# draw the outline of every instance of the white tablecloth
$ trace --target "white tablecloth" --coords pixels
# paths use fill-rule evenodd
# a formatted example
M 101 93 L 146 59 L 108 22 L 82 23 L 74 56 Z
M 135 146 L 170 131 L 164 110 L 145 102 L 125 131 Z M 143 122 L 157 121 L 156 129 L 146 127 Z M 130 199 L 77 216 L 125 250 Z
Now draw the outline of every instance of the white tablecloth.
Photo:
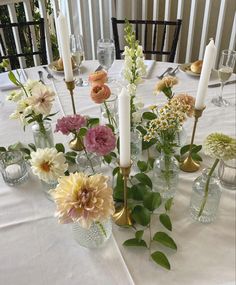
M 42 187 L 37 178 L 32 175 L 26 183 L 14 188 L 7 186 L 0 177 L 0 285 L 28 284 L 32 285 L 59 284 L 67 285 L 78 284 L 96 284 L 100 285 L 127 284 L 168 284 L 212 285 L 219 284 L 234 284 L 235 278 L 235 192 L 227 190 L 223 191 L 217 220 L 213 224 L 203 225 L 195 222 L 189 217 L 188 209 L 193 179 L 200 175 L 200 171 L 192 174 L 180 172 L 180 182 L 171 213 L 173 224 L 173 235 L 179 250 L 175 253 L 167 252 L 173 269 L 168 271 L 157 266 L 149 260 L 148 253 L 145 249 L 125 248 L 121 244 L 127 239 L 133 237 L 133 230 L 123 229 L 113 226 L 113 235 L 104 249 L 90 250 L 78 246 L 72 237 L 70 225 L 59 225 L 54 217 L 54 204 L 48 200 L 42 191 Z M 223 108 L 218 108 L 210 103 L 211 98 L 219 92 L 219 88 L 208 89 L 208 96 L 206 102 L 207 107 L 199 121 L 195 142 L 200 144 L 208 133 L 218 131 L 235 137 L 235 107 Z M 18 141 L 28 143 L 33 141 L 30 126 L 24 132 L 18 121 L 7 119 L 15 107 L 14 103 L 6 102 L 0 109 L 0 146 L 7 146 Z M 154 95 L 153 90 L 157 80 L 155 76 L 161 73 L 171 64 L 157 62 L 149 78 L 145 80 L 139 85 L 137 95 L 142 98 L 146 106 L 156 103 L 163 103 L 165 99 L 162 95 Z M 77 113 L 99 116 L 99 106 L 91 102 L 89 95 L 89 87 L 76 87 L 75 98 Z M 54 127 L 56 118 L 61 117 L 63 112 L 67 114 L 72 114 L 70 98 L 61 77 L 56 74 L 55 87 L 58 97 L 54 107 L 55 111 L 60 110 L 53 122 Z M 174 89 L 175 93 L 186 92 L 195 96 L 199 79 L 182 73 L 178 72 L 179 83 Z M 224 97 L 235 103 L 235 85 L 227 85 L 224 91 Z M 93 61 L 88 61 L 84 63 L 83 74 L 85 79 L 89 71 L 95 70 L 98 64 Z M 111 77 L 118 79 L 122 64 L 115 61 L 110 73 Z M 28 77 L 32 79 L 38 79 L 37 72 L 41 67 L 27 70 Z M 190 138 L 193 122 L 192 118 L 186 122 L 185 127 Z M 65 143 L 70 139 L 57 133 L 54 141 Z M 204 157 L 202 168 L 211 164 L 210 160 Z M 153 226 L 156 230 L 160 229 L 160 225 L 153 221 Z M 52 84 L 47 78 L 43 70 L 46 83 Z M 8 94 L 2 92 L 0 96 Z

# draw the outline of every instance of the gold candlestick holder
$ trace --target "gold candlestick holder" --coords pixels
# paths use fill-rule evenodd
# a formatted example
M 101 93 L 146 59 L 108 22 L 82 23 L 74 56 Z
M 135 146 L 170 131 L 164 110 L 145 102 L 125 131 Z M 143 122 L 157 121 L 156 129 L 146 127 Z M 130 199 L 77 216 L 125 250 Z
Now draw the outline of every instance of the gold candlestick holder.
M 130 166 L 126 167 L 120 167 L 121 174 L 123 175 L 124 185 L 124 204 L 122 208 L 117 209 L 113 216 L 113 220 L 117 225 L 122 226 L 130 226 L 134 223 L 132 223 L 130 210 L 128 209 L 127 198 L 127 184 L 130 173 L 131 167 L 131 163 Z
M 198 121 L 198 119 L 202 116 L 203 110 L 204 112 L 205 106 L 204 108 L 199 110 L 200 109 L 194 109 L 194 115 L 195 119 L 193 129 L 190 146 L 189 151 L 189 153 L 187 157 L 180 165 L 180 169 L 185 172 L 194 172 L 200 169 L 200 163 L 193 160 L 191 156 L 191 151 L 192 151 L 195 134 Z
M 74 115 L 76 114 L 76 111 L 74 99 L 74 91 L 73 93 L 75 86 L 75 82 L 74 80 L 72 81 L 65 81 L 68 91 L 69 90 L 71 98 L 73 111 Z

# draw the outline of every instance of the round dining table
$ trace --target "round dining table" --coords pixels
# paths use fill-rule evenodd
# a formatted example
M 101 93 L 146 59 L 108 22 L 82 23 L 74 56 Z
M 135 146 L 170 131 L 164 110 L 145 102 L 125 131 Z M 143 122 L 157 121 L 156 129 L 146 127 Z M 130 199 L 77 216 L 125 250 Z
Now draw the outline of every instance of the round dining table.
M 97 249 L 89 249 L 81 247 L 73 238 L 71 224 L 59 224 L 55 214 L 55 204 L 47 198 L 40 180 L 29 171 L 29 179 L 22 184 L 14 187 L 8 186 L 0 176 L 0 285 L 133 285 L 164 285 L 231 285 L 235 284 L 235 227 L 236 191 L 223 188 L 217 219 L 212 224 L 202 224 L 193 220 L 190 216 L 189 207 L 193 181 L 200 175 L 203 168 L 212 166 L 212 159 L 201 153 L 203 160 L 199 171 L 192 173 L 180 172 L 179 184 L 170 214 L 172 220 L 173 228 L 171 235 L 174 239 L 178 248 L 177 252 L 164 249 L 171 263 L 170 271 L 156 265 L 149 257 L 149 251 L 144 248 L 124 247 L 123 242 L 128 239 L 134 237 L 134 229 L 121 228 L 113 223 L 113 232 L 111 237 L 104 247 Z M 195 144 L 202 144 L 207 135 L 213 132 L 220 132 L 235 137 L 235 83 L 224 87 L 224 97 L 230 101 L 230 106 L 220 108 L 211 103 L 212 98 L 218 95 L 220 87 L 207 88 L 206 108 L 198 122 L 195 139 Z M 4 100 L 11 90 L 0 91 L 2 103 L 0 107 L 0 146 L 7 147 L 18 142 L 25 144 L 33 142 L 31 126 L 27 126 L 24 132 L 20 121 L 9 119 L 9 115 L 15 110 L 16 105 L 12 102 Z M 52 126 L 54 131 L 57 119 L 65 115 L 73 114 L 70 96 L 63 79 L 63 75 L 59 73 L 53 73 L 54 79 L 48 79 L 46 70 L 39 66 L 24 70 L 27 79 L 38 80 L 38 71 L 43 71 L 43 81 L 55 91 L 56 97 L 52 112 L 57 112 L 52 121 Z M 156 104 L 162 104 L 167 101 L 163 94 L 156 94 L 154 90 L 160 74 L 170 66 L 174 68 L 177 63 L 155 62 L 148 74 L 137 87 L 137 95 L 144 104 L 145 111 L 149 106 Z M 91 86 L 84 87 L 76 86 L 74 93 L 75 106 L 78 114 L 100 117 L 100 105 L 92 102 L 90 95 Z M 195 97 L 197 92 L 199 77 L 190 75 L 180 70 L 176 74 L 179 83 L 172 88 L 175 94 L 186 93 Z M 122 70 L 123 61 L 115 61 L 109 72 L 111 91 L 118 94 L 123 83 Z M 98 61 L 84 61 L 81 72 L 84 81 L 88 79 L 88 75 L 98 67 Z M 190 142 L 194 120 L 190 118 L 183 124 L 187 134 L 186 144 Z M 67 149 L 70 138 L 59 133 L 54 133 L 55 143 L 63 143 Z M 160 225 L 154 218 L 151 226 L 157 230 L 161 230 Z M 212 74 L 209 84 L 218 83 L 217 77 Z M 230 80 L 235 79 L 234 73 Z

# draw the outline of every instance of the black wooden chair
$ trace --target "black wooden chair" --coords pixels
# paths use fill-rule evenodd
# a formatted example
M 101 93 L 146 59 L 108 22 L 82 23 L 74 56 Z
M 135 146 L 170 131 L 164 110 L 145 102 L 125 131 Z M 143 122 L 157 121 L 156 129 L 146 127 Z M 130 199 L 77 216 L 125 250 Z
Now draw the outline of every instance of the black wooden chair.
M 47 64 L 46 44 L 45 40 L 44 19 L 41 18 L 39 21 L 34 21 L 14 23 L 0 23 L 0 29 L 3 33 L 4 39 L 2 37 L 0 32 L 0 43 L 1 47 L 0 52 L 0 63 L 4 59 L 9 59 L 11 67 L 11 69 L 15 69 L 20 66 L 19 62 L 19 58 L 25 57 L 27 67 L 34 66 L 33 62 L 33 56 L 39 55 L 38 56 L 40 60 L 40 64 Z M 13 30 L 16 26 L 19 36 L 20 40 L 20 44 L 22 52 L 20 53 L 17 52 L 16 44 L 14 38 Z M 37 40 L 33 44 L 32 29 L 34 29 Z
M 173 21 L 168 21 L 146 20 L 129 20 L 129 23 L 133 24 L 135 28 L 136 39 L 140 41 L 143 46 L 143 51 L 146 55 L 150 54 L 155 55 L 168 55 L 168 62 L 173 62 L 175 57 L 176 49 L 179 37 L 180 30 L 182 21 L 178 19 L 179 20 Z M 118 29 L 118 25 L 124 25 L 126 20 L 118 20 L 112 16 L 111 20 L 112 20 L 113 33 L 115 45 L 116 53 L 116 59 L 121 59 L 121 56 L 124 50 L 120 46 L 119 36 Z M 145 25 L 144 36 L 144 44 L 140 39 L 140 29 L 139 31 L 141 25 Z M 168 26 L 169 41 L 170 49 L 164 50 L 167 33 L 167 28 Z M 169 38 L 172 37 L 172 39 Z

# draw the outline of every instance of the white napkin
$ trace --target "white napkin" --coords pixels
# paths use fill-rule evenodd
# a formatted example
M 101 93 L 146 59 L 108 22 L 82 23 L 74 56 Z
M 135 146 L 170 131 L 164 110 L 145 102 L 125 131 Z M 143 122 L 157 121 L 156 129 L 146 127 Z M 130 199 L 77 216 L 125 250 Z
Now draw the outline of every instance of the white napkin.
M 150 75 L 153 67 L 155 63 L 155 60 L 144 60 L 144 64 L 146 65 L 146 72 L 147 70 L 146 76 L 143 76 L 143 78 L 147 78 L 145 79 L 149 78 Z
M 17 88 L 16 85 L 13 84 L 8 77 L 8 72 L 3 72 L 5 73 L 0 73 L 0 89 L 1 91 L 15 89 Z M 18 71 L 18 72 L 20 76 L 20 81 L 25 84 L 26 80 L 24 73 L 20 68 Z M 19 78 L 19 77 L 16 70 L 13 70 L 13 72 L 17 79 Z

